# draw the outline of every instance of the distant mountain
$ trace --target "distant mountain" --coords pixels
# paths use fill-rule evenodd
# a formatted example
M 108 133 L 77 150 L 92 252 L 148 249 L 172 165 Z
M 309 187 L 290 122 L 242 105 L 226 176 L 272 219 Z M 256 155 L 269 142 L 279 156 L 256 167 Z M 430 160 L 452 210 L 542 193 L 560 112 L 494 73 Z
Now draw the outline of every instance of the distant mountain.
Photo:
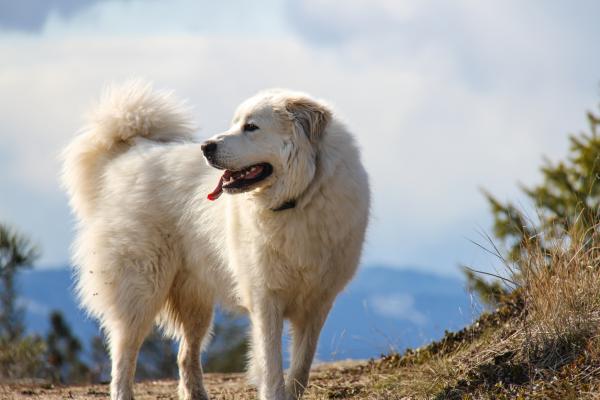
M 338 298 L 322 332 L 317 357 L 324 361 L 349 358 L 356 359 L 375 357 L 392 350 L 401 351 L 408 347 L 415 348 L 441 337 L 445 330 L 457 330 L 471 322 L 479 314 L 473 310 L 480 309 L 473 305 L 462 281 L 456 278 L 444 277 L 414 270 L 385 267 L 366 267 L 361 269 L 349 286 Z
M 363 267 L 349 286 L 338 298 L 322 332 L 316 358 L 322 361 L 351 358 L 360 359 L 378 356 L 391 350 L 402 350 L 408 347 L 417 347 L 442 336 L 445 330 L 456 330 L 471 322 L 479 314 L 465 290 L 463 282 L 455 278 L 443 277 L 415 270 L 384 267 Z M 23 272 L 19 277 L 21 299 L 26 308 L 26 323 L 29 331 L 44 334 L 48 328 L 48 313 L 54 309 L 60 310 L 86 347 L 91 337 L 99 333 L 97 325 L 79 309 L 73 296 L 71 272 L 68 268 L 47 270 L 32 270 Z
M 18 283 L 21 303 L 26 307 L 26 325 L 29 332 L 43 334 L 49 329 L 49 321 L 48 316 L 51 311 L 56 309 L 62 312 L 65 318 L 84 345 L 88 344 L 90 338 L 99 333 L 96 323 L 92 320 L 80 309 L 74 296 L 72 274 L 70 269 L 65 267 L 54 269 L 38 269 L 26 270 L 18 275 Z

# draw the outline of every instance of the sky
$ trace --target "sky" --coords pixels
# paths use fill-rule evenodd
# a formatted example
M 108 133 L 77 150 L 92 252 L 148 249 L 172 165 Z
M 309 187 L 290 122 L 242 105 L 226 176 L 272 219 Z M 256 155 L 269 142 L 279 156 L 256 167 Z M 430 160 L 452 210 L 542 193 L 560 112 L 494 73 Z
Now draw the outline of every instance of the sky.
M 541 0 L 522 1 L 346 0 L 265 1 L 41 0 L 18 1 L 0 0 L 0 221 L 9 223 L 31 236 L 41 249 L 40 268 L 67 265 L 74 223 L 58 179 L 60 167 L 58 155 L 83 123 L 83 115 L 106 84 L 134 77 L 144 77 L 188 100 L 199 127 L 198 138 L 205 138 L 226 130 L 236 105 L 259 90 L 270 87 L 284 87 L 304 91 L 328 101 L 357 137 L 372 184 L 373 210 L 362 264 L 418 268 L 440 274 L 457 274 L 459 263 L 487 270 L 494 264 L 471 240 L 482 241 L 481 232 L 490 232 L 492 219 L 481 189 L 486 189 L 504 201 L 510 199 L 527 207 L 517 185 L 539 183 L 542 159 L 557 160 L 567 156 L 568 134 L 586 129 L 585 111 L 598 109 L 600 101 L 600 23 L 600 2 Z

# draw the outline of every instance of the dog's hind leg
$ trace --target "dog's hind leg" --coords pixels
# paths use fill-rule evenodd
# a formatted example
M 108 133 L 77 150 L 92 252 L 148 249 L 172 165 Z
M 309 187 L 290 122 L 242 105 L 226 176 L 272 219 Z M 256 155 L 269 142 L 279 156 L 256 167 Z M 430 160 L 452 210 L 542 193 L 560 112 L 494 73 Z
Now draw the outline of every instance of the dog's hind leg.
M 151 278 L 148 277 L 148 271 L 141 272 L 138 263 L 130 268 L 124 267 L 115 277 L 110 290 L 112 299 L 110 308 L 106 311 L 103 325 L 108 338 L 112 363 L 111 378 L 111 400 L 133 400 L 133 385 L 138 354 L 143 341 L 151 329 L 157 314 L 165 302 L 167 293 L 172 281 L 172 275 L 167 271 L 154 270 Z
M 162 316 L 166 319 L 167 330 L 174 330 L 173 335 L 180 337 L 180 345 L 177 359 L 178 363 L 180 379 L 179 384 L 179 399 L 184 400 L 207 400 L 208 396 L 203 384 L 202 369 L 200 358 L 200 353 L 202 349 L 203 340 L 209 337 L 209 333 L 212 322 L 213 298 L 209 290 L 187 273 L 181 273 L 176 276 L 172 287 Z

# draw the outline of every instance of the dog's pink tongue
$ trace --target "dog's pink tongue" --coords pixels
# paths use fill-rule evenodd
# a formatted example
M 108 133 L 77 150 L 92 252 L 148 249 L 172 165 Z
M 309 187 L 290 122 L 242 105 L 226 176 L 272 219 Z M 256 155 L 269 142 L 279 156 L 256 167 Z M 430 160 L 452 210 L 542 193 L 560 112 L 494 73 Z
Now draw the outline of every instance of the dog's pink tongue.
M 213 201 L 219 198 L 223 192 L 223 183 L 226 178 L 228 181 L 231 175 L 231 171 L 227 170 L 226 170 L 220 178 L 216 187 L 212 192 L 207 195 L 207 199 Z
M 223 187 L 223 177 L 220 177 L 219 181 L 216 188 L 213 191 L 207 195 L 207 199 L 213 201 L 219 198 L 220 196 L 223 192 L 222 185 Z

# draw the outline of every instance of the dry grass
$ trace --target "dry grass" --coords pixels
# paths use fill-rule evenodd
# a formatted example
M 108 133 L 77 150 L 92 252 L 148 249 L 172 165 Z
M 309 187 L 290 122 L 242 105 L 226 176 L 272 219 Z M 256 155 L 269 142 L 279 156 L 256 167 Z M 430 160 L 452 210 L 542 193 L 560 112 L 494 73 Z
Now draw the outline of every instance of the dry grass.
M 542 247 L 538 238 L 524 244 L 522 259 L 515 263 L 505 262 L 509 279 L 519 287 L 501 301 L 501 306 L 493 314 L 485 314 L 474 324 L 457 333 L 449 333 L 440 341 L 415 351 L 410 351 L 403 355 L 392 355 L 371 363 L 361 371 L 364 377 L 358 394 L 342 398 L 375 399 L 585 399 L 600 398 L 600 235 L 598 226 L 585 233 L 570 232 L 564 242 L 545 243 Z
M 535 364 L 549 367 L 562 364 L 575 355 L 587 343 L 600 333 L 600 237 L 597 227 L 583 234 L 572 233 L 568 242 L 554 242 L 547 252 L 542 252 L 537 246 L 527 250 L 528 256 L 515 265 L 517 269 L 517 276 L 523 288 L 527 317 L 524 324 L 524 349 Z
M 538 237 L 524 243 L 523 257 L 513 264 L 502 259 L 495 246 L 492 250 L 503 260 L 510 280 L 519 287 L 503 302 L 504 306 L 489 317 L 484 315 L 478 323 L 484 326 L 481 332 L 474 330 L 475 325 L 466 330 L 473 332 L 470 338 L 465 338 L 448 353 L 431 357 L 422 367 L 432 372 L 426 379 L 433 391 L 412 385 L 415 390 L 403 392 L 412 398 L 462 399 L 467 398 L 548 398 L 566 399 L 597 398 L 600 383 L 600 243 L 599 225 L 586 232 L 568 232 L 565 240 L 542 244 Z M 401 390 L 407 386 L 397 383 L 395 387 Z M 425 351 L 432 351 L 430 345 Z

